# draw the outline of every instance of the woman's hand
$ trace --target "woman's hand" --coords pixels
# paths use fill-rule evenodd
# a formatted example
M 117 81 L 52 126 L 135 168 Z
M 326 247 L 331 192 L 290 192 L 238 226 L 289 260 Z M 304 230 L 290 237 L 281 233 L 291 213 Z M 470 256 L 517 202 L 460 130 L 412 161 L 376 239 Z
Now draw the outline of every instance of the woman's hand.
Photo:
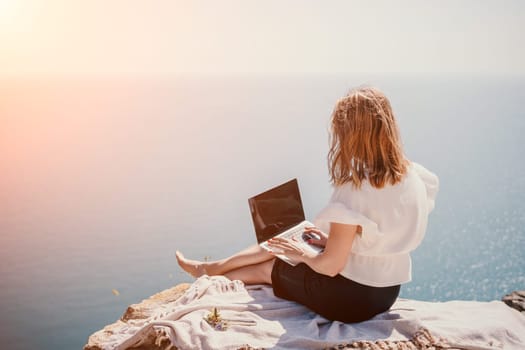
M 295 262 L 303 262 L 305 258 L 310 257 L 308 253 L 303 250 L 297 242 L 292 239 L 288 239 L 279 237 L 276 237 L 268 240 L 268 246 L 272 249 L 271 254 L 280 254 L 284 255 L 289 258 Z
M 319 246 L 321 247 L 325 247 L 328 239 L 328 235 L 320 230 L 316 227 L 305 227 L 304 233 L 309 234 L 307 233 L 312 233 L 318 236 L 319 238 L 320 239 L 312 238 L 306 240 L 307 243 L 313 245 Z

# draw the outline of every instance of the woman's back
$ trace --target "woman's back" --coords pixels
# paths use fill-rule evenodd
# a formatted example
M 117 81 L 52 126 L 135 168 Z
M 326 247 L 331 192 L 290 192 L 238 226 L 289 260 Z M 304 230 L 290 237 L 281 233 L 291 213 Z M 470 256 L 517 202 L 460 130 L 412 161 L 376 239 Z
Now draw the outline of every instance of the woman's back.
M 328 204 L 320 213 L 315 221 L 316 225 L 327 232 L 330 222 L 348 223 L 361 226 L 362 231 L 354 240 L 350 256 L 346 265 L 341 274 L 346 277 L 367 285 L 381 286 L 405 283 L 411 280 L 411 263 L 409 252 L 415 249 L 420 243 L 425 233 L 428 215 L 434 206 L 434 199 L 438 189 L 438 177 L 417 163 L 410 163 L 402 180 L 394 185 L 388 184 L 381 188 L 374 187 L 368 181 L 364 181 L 359 188 L 349 182 L 341 185 L 335 186 L 333 194 Z

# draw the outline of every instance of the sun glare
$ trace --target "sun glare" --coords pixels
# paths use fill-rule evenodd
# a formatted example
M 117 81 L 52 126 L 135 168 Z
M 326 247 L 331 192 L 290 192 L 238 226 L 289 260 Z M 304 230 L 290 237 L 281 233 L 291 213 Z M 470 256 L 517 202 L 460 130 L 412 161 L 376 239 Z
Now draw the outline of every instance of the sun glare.
M 21 2 L 16 0 L 0 0 L 0 29 L 5 29 L 9 30 L 14 28 L 12 27 L 16 25 L 19 18 L 20 6 Z

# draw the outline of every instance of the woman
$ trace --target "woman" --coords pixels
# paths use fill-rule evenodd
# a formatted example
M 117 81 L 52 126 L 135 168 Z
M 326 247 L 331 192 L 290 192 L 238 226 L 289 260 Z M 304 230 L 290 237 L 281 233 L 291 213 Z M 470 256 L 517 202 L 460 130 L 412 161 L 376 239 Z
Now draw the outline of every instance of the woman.
M 411 281 L 411 259 L 409 253 L 419 245 L 425 233 L 429 212 L 434 208 L 434 201 L 438 188 L 438 178 L 422 166 L 406 159 L 403 153 L 398 128 L 389 102 L 383 93 L 372 87 L 361 87 L 351 91 L 336 103 L 331 120 L 331 147 L 328 154 L 329 171 L 334 190 L 328 205 L 321 211 L 315 221 L 316 227 L 306 228 L 307 231 L 316 233 L 321 239 L 311 239 L 310 244 L 325 246 L 323 253 L 315 256 L 305 252 L 291 240 L 276 238 L 271 240 L 270 246 L 298 263 L 295 267 L 288 264 L 256 245 L 227 258 L 218 261 L 204 262 L 186 259 L 180 252 L 176 253 L 179 266 L 195 277 L 202 275 L 223 275 L 231 279 L 238 279 L 248 284 L 272 284 L 276 296 L 301 303 L 328 319 L 350 323 L 363 321 L 389 309 L 397 298 L 401 284 Z

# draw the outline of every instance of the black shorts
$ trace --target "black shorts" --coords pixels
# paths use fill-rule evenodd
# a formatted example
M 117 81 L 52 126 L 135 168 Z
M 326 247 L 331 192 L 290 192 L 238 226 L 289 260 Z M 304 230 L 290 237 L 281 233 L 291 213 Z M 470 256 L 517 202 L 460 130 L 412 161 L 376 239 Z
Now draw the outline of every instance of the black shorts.
M 277 258 L 274 263 L 271 275 L 273 289 L 275 295 L 281 298 L 297 302 L 309 308 L 327 319 L 350 323 L 365 321 L 380 313 L 388 310 L 399 296 L 400 285 L 385 287 L 374 287 L 361 284 L 339 275 L 332 277 L 317 273 L 304 263 L 299 264 L 295 267 Z

